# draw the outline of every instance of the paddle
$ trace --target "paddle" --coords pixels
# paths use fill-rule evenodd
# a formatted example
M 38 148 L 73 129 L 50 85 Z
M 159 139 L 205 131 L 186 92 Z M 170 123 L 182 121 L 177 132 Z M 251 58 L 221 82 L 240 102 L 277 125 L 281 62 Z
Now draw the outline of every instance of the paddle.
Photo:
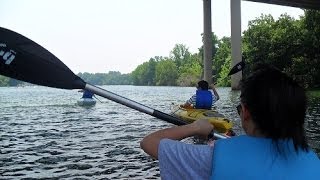
M 244 58 L 242 58 L 242 61 L 241 61 L 235 65 L 233 67 L 228 74 L 228 76 L 232 75 L 238 72 L 243 70 L 245 66 Z
M 103 102 L 94 95 L 92 96 L 99 101 L 101 103 Z
M 88 90 L 98 95 L 131 108 L 150 115 L 176 125 L 184 125 L 186 123 L 178 118 L 151 108 L 139 103 L 116 94 L 90 84 L 85 82 L 84 80 L 74 74 L 69 68 L 50 52 L 41 46 L 20 34 L 4 28 L 0 28 L 0 74 L 20 80 L 44 86 L 66 89 L 83 89 Z M 219 138 L 225 138 L 226 136 L 214 133 L 213 136 Z

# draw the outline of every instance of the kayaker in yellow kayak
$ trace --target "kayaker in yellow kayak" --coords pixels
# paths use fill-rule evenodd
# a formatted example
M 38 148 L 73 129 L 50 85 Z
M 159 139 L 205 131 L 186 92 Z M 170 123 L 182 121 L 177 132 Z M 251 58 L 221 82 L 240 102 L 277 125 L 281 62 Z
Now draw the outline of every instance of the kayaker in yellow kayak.
M 209 89 L 208 81 L 202 80 L 197 83 L 197 87 L 196 94 L 195 94 L 188 100 L 187 100 L 185 104 L 181 105 L 181 107 L 186 108 L 205 109 L 211 109 L 213 104 L 217 101 L 219 100 L 219 96 L 215 88 L 214 84 L 210 85 L 210 87 L 212 90 L 211 92 Z
M 304 125 L 305 121 L 307 105 L 307 99 L 304 89 L 297 84 L 294 80 L 279 70 L 270 66 L 264 65 L 254 69 L 253 73 L 241 81 L 241 88 L 240 103 L 237 108 L 245 135 L 238 136 L 226 139 L 220 139 L 215 141 L 213 146 L 189 144 L 184 142 L 179 141 L 185 138 L 195 136 L 201 136 L 205 137 L 215 128 L 207 121 L 202 119 L 183 126 L 177 126 L 157 131 L 146 136 L 140 143 L 141 148 L 148 154 L 159 160 L 160 172 L 161 179 L 190 179 L 200 180 L 204 179 L 227 180 L 273 180 L 284 179 L 289 180 L 312 179 L 316 180 L 320 179 L 320 161 L 316 154 L 309 146 L 307 142 Z

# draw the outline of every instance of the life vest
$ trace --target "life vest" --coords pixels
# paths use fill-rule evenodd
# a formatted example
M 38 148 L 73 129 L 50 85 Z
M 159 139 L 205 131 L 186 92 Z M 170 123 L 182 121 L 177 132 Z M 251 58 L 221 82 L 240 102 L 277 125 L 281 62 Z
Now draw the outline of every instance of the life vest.
M 212 99 L 213 101 L 212 93 L 210 91 L 206 90 L 197 90 L 196 93 L 196 104 L 195 108 L 198 109 L 211 109 L 212 105 Z
M 92 98 L 93 95 L 94 94 L 89 91 L 84 91 L 82 98 Z
M 228 139 L 221 139 L 216 141 L 214 147 L 212 163 L 211 179 L 218 180 L 222 179 L 227 180 L 232 180 L 236 179 L 245 180 L 299 180 L 303 179 L 310 180 L 320 180 L 320 162 L 318 156 L 310 149 L 308 153 L 300 149 L 296 154 L 292 141 L 293 140 L 285 141 L 280 141 L 280 146 L 284 148 L 285 155 L 280 155 L 277 151 L 276 146 L 273 144 L 271 139 L 252 137 L 244 135 L 242 136 L 235 137 Z

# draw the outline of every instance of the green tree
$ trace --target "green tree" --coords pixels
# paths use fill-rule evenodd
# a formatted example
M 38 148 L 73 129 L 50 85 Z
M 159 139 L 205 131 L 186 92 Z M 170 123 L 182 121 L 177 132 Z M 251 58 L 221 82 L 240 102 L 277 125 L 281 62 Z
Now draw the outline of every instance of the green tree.
M 118 71 L 110 71 L 106 74 L 105 75 L 105 81 L 104 79 L 105 84 L 110 85 L 128 85 L 132 84 L 131 78 L 130 74 L 122 74 Z
M 131 74 L 134 86 L 135 85 L 144 85 L 146 81 L 146 75 L 148 64 L 148 62 L 144 62 L 143 64 L 137 66 L 137 67 Z
M 5 86 L 9 86 L 9 84 L 10 78 L 9 78 L 5 76 L 0 75 L 0 85 L 1 87 Z
M 227 60 L 227 59 L 231 59 L 231 42 L 230 37 L 223 37 L 218 43 L 218 48 L 213 62 L 213 66 L 215 71 L 214 74 L 216 75 L 215 78 L 215 79 L 219 79 L 221 76 L 222 69 L 225 64 Z M 218 84 L 221 85 L 223 84 Z
M 171 59 L 176 63 L 177 67 L 179 67 L 189 63 L 190 58 L 191 54 L 186 46 L 187 45 L 181 44 L 176 44 L 173 49 L 170 53 L 170 59 Z
M 227 87 L 231 86 L 231 78 L 228 74 L 231 68 L 231 56 L 228 56 L 225 60 L 224 64 L 221 66 L 221 70 L 219 74 L 219 78 L 218 78 L 217 82 L 219 86 Z
M 118 71 L 110 71 L 107 73 L 88 73 L 86 72 L 82 73 L 78 73 L 78 76 L 85 80 L 85 81 L 95 85 L 128 85 L 132 84 L 131 74 L 122 74 Z
M 102 85 L 106 84 L 105 81 L 105 74 L 103 73 L 91 73 L 86 72 L 82 73 L 78 73 L 78 76 L 85 80 L 86 82 L 96 85 Z
M 163 86 L 175 86 L 176 84 L 176 80 L 178 76 L 178 69 L 176 65 L 172 60 L 168 59 L 160 61 L 159 61 L 156 66 L 156 85 Z
M 311 87 L 320 88 L 320 53 L 319 49 L 320 45 L 320 11 L 314 10 L 305 10 L 305 15 L 301 18 L 302 38 L 302 45 L 301 49 L 303 52 L 302 57 L 298 59 L 294 62 L 297 67 L 295 68 L 293 73 L 300 75 L 302 82 L 305 82 L 306 87 Z
M 256 63 L 261 62 L 272 64 L 282 70 L 290 67 L 294 57 L 298 54 L 301 43 L 300 39 L 301 35 L 299 27 L 297 21 L 293 18 L 283 13 L 276 22 L 271 15 L 263 15 L 258 18 L 254 20 L 249 22 L 248 30 L 244 31 L 243 42 L 243 53 L 246 58 L 247 65 L 247 70 L 252 69 L 249 67 Z
M 246 58 L 246 71 L 249 71 L 250 67 L 251 66 L 258 61 L 263 62 L 267 62 L 268 60 L 268 55 L 270 51 L 270 47 L 272 47 L 271 41 L 272 33 L 272 24 L 274 24 L 274 20 L 272 16 L 270 15 L 261 15 L 260 18 L 256 18 L 255 20 L 249 21 L 247 30 L 243 32 L 243 53 Z
M 150 58 L 149 63 L 148 61 L 148 66 L 146 74 L 147 78 L 147 85 L 151 86 L 156 84 L 155 77 L 155 73 L 157 61 L 156 58 Z
M 202 70 L 201 66 L 199 62 L 200 57 L 198 54 L 194 54 L 190 56 L 190 62 L 181 67 L 179 72 L 179 76 L 177 80 L 177 85 L 182 86 L 195 86 L 197 82 L 201 79 Z
M 151 86 L 156 84 L 155 76 L 156 72 L 156 66 L 159 60 L 161 60 L 162 57 L 156 56 L 158 57 L 153 58 L 149 58 L 151 59 L 147 62 L 145 62 L 137 67 L 131 74 L 134 86 L 135 85 L 149 85 Z

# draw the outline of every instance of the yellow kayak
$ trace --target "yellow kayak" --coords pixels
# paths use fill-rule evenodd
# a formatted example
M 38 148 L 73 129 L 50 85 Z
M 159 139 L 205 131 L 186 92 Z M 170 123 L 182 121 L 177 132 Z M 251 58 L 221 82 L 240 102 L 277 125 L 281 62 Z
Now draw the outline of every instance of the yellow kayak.
M 197 120 L 202 119 L 207 119 L 214 127 L 219 133 L 225 133 L 231 130 L 233 126 L 232 122 L 223 115 L 214 110 L 201 109 L 185 108 L 180 107 L 180 105 L 174 105 L 171 110 L 171 114 L 175 116 L 188 123 L 191 123 Z

